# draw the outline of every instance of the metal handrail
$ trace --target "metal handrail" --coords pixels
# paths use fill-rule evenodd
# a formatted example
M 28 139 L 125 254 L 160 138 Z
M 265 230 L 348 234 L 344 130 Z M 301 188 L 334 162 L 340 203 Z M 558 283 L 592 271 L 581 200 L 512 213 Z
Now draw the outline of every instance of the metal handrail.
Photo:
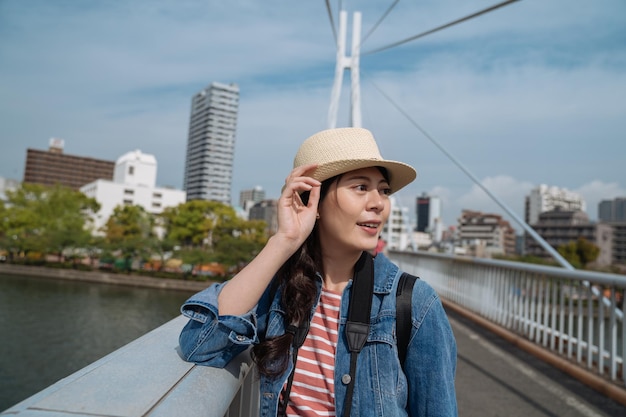
M 626 355 L 626 344 L 623 339 L 626 332 L 624 297 L 626 290 L 626 276 L 588 271 L 571 270 L 555 267 L 498 260 L 464 257 L 422 252 L 391 252 L 389 257 L 405 271 L 419 276 L 432 285 L 442 298 L 450 301 L 560 356 L 623 386 L 625 385 L 624 359 Z

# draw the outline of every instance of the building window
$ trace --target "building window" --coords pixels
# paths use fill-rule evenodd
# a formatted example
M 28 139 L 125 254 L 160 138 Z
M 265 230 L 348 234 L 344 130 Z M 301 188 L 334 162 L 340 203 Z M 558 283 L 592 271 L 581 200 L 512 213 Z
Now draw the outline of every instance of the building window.
M 123 199 L 123 203 L 126 205 L 131 205 L 133 204 L 132 200 L 129 200 L 125 199 L 124 201 Z
M 134 190 L 130 189 L 125 189 L 124 192 L 125 195 L 132 195 L 134 194 Z
M 159 208 L 161 207 L 161 203 L 157 202 L 153 202 L 152 205 L 153 208 Z
M 128 169 L 128 174 L 130 175 L 134 175 L 134 166 L 129 166 Z
M 162 194 L 160 193 L 155 193 L 157 192 L 153 193 L 153 198 L 162 198 Z

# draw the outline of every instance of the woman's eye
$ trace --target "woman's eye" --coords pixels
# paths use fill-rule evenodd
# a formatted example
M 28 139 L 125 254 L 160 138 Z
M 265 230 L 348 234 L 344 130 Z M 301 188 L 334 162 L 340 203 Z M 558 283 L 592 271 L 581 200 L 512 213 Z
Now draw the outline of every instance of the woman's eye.
M 385 188 L 381 190 L 381 193 L 384 195 L 389 196 L 392 192 L 391 188 Z
M 357 185 L 356 188 L 358 191 L 367 191 L 367 187 L 368 186 L 360 184 L 362 185 Z

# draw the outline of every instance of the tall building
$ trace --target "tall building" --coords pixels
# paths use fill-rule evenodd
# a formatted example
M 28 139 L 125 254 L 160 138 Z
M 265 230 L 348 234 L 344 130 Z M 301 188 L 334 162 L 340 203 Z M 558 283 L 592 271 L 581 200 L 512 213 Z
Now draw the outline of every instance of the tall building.
M 417 198 L 416 205 L 416 212 L 417 224 L 416 231 L 429 233 L 434 241 L 441 241 L 443 230 L 443 225 L 441 217 L 442 213 L 442 205 L 439 197 L 429 196 L 425 193 L 421 193 L 423 194 Z
M 94 231 L 96 235 L 106 223 L 116 207 L 122 205 L 137 205 L 142 207 L 149 213 L 158 214 L 168 207 L 174 207 L 185 202 L 185 192 L 180 190 L 156 187 L 157 161 L 153 155 L 142 153 L 139 149 L 122 155 L 116 162 L 113 181 L 99 179 L 83 186 L 79 190 L 86 195 L 95 199 L 101 206 L 94 219 Z M 161 236 L 163 230 L 156 230 L 157 234 Z
M 585 202 L 580 195 L 563 188 L 551 187 L 543 184 L 531 190 L 530 195 L 526 196 L 525 203 L 525 222 L 531 226 L 539 221 L 539 214 L 553 210 L 558 207 L 566 211 L 585 211 L 586 207 Z
M 28 148 L 27 152 L 23 183 L 32 183 L 46 185 L 62 185 L 77 190 L 83 185 L 98 179 L 112 180 L 115 162 L 86 157 L 63 154 L 64 143 L 63 139 L 51 138 L 48 151 L 37 150 Z
M 235 84 L 225 84 L 214 82 L 193 96 L 192 101 L 185 166 L 184 187 L 188 200 L 209 200 L 231 205 L 231 190 L 239 98 L 239 87 Z

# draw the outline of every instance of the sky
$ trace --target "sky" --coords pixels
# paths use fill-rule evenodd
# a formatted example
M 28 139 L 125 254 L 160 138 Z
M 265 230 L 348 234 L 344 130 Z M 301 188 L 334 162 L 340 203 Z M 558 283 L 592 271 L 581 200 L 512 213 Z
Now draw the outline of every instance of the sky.
M 155 156 L 158 163 L 157 185 L 182 188 L 191 97 L 214 81 L 237 84 L 241 88 L 232 189 L 233 204 L 238 204 L 239 191 L 261 185 L 269 199 L 278 197 L 300 142 L 328 126 L 328 112 L 337 56 L 332 22 L 337 25 L 339 7 L 347 11 L 350 24 L 355 10 L 363 14 L 360 71 L 363 126 L 374 132 L 383 157 L 408 163 L 418 170 L 417 180 L 394 195 L 414 218 L 416 197 L 424 192 L 442 199 L 444 224 L 454 226 L 463 208 L 501 214 L 515 224 L 502 205 L 523 219 L 524 197 L 541 183 L 579 193 L 585 200 L 590 218 L 596 220 L 599 201 L 626 196 L 626 3 L 622 0 L 523 0 L 398 46 L 375 51 L 497 4 L 501 0 L 330 1 L 330 14 L 324 1 L 166 0 L 0 0 L 0 176 L 22 180 L 27 148 L 47 150 L 50 138 L 63 138 L 67 154 L 113 160 L 135 149 Z M 345 73 L 337 126 L 349 126 L 350 73 Z M 502 204 L 495 203 L 473 180 L 481 182 Z

